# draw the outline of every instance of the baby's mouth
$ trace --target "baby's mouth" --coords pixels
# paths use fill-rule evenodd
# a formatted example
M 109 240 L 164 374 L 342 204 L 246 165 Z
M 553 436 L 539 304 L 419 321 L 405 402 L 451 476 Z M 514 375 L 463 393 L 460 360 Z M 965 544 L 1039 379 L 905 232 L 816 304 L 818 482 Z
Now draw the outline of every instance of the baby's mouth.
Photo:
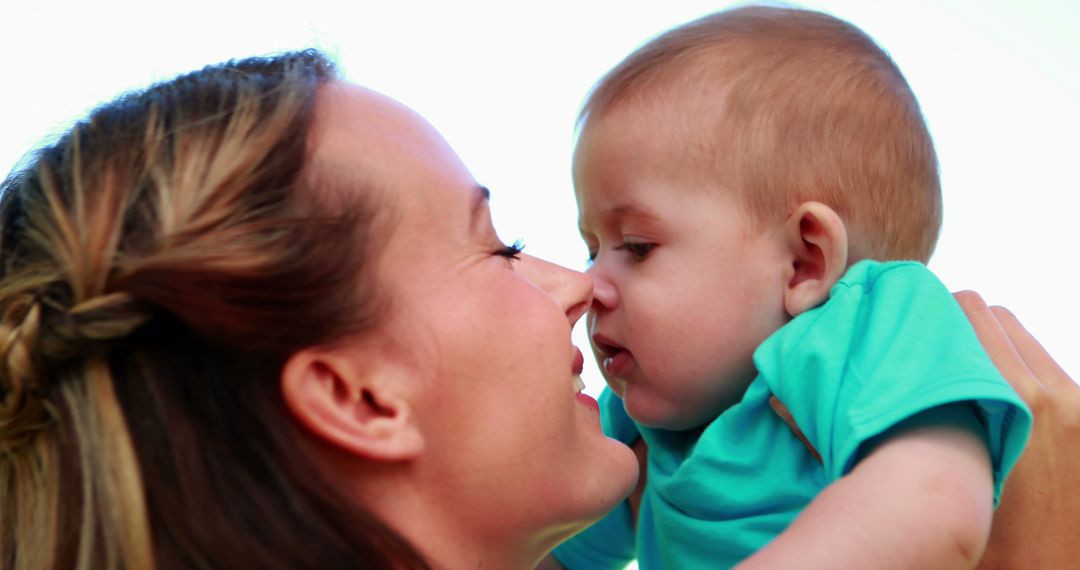
M 632 355 L 627 349 L 602 335 L 595 334 L 592 338 L 594 348 L 598 354 L 601 368 L 611 377 L 619 377 L 626 372 L 632 361 Z
M 607 358 L 625 350 L 625 348 L 606 337 L 600 334 L 594 334 L 592 337 L 593 345 L 596 350 L 601 356 L 601 358 Z

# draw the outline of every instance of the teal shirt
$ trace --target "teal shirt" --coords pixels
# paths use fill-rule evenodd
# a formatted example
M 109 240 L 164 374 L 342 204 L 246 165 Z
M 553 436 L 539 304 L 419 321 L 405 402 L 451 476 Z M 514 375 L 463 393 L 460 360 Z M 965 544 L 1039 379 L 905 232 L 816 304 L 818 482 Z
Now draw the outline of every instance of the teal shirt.
M 621 568 L 637 557 L 641 569 L 725 568 L 737 564 L 782 532 L 821 490 L 853 469 L 861 446 L 869 439 L 921 412 L 950 403 L 969 402 L 985 427 L 986 444 L 991 456 L 997 502 L 1004 479 L 1022 451 L 1031 427 L 1031 414 L 990 361 L 965 316 L 946 288 L 921 263 L 864 261 L 854 265 L 832 289 L 828 302 L 795 318 L 769 338 L 754 353 L 758 373 L 741 400 L 699 432 L 674 432 L 637 426 L 626 414 L 620 399 L 607 390 L 600 398 L 604 433 L 629 444 L 641 436 L 649 446 L 647 484 L 642 498 L 636 534 L 627 503 L 556 549 L 555 556 L 569 569 Z M 767 403 L 773 394 L 783 401 L 823 460 L 819 464 Z

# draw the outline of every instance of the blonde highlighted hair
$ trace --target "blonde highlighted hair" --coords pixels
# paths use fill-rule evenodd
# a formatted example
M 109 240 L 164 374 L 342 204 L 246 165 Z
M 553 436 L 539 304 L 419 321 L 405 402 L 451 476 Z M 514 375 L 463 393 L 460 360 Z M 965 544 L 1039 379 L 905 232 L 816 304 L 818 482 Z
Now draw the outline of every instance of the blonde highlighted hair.
M 324 476 L 299 456 L 307 440 L 282 403 L 277 379 L 285 359 L 298 349 L 369 331 L 379 322 L 379 301 L 367 259 L 376 252 L 366 244 L 377 223 L 377 208 L 361 192 L 349 199 L 319 187 L 323 176 L 308 166 L 308 137 L 316 91 L 337 76 L 331 61 L 312 50 L 213 66 L 120 98 L 98 109 L 4 182 L 0 202 L 0 568 L 246 568 L 425 567 L 409 545 L 326 483 Z
M 676 150 L 703 166 L 701 176 L 718 177 L 742 196 L 753 219 L 764 225 L 784 219 L 801 201 L 818 200 L 835 209 L 845 221 L 865 256 L 881 259 L 929 259 L 940 231 L 942 211 L 937 157 L 915 96 L 891 58 L 857 27 L 826 14 L 798 9 L 750 6 L 713 14 L 663 33 L 629 55 L 598 82 L 584 104 L 578 121 L 581 129 L 624 106 L 628 117 L 642 104 L 670 109 L 671 124 L 686 147 Z

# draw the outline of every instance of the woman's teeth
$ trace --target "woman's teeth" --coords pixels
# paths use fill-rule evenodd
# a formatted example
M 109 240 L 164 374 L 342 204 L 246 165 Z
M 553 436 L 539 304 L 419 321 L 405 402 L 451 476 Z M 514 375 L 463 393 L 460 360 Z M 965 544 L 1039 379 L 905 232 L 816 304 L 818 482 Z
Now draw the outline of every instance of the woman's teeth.
M 579 375 L 574 375 L 573 378 L 575 390 L 576 392 L 580 392 L 586 388 L 585 384 Z

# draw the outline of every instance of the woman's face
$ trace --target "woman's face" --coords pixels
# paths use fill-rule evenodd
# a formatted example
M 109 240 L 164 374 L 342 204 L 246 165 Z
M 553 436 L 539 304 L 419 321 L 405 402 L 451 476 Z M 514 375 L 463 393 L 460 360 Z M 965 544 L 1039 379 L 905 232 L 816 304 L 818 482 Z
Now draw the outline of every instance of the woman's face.
M 394 101 L 356 86 L 336 84 L 320 99 L 321 131 L 316 157 L 322 164 L 366 173 L 356 186 L 375 189 L 393 215 L 378 263 L 379 289 L 390 295 L 382 330 L 392 341 L 391 357 L 400 359 L 416 389 L 410 400 L 426 444 L 413 472 L 440 491 L 429 507 L 463 515 L 472 534 L 490 541 L 518 535 L 551 542 L 598 518 L 630 492 L 637 475 L 636 459 L 626 447 L 601 435 L 595 402 L 580 393 L 581 352 L 570 343 L 571 327 L 590 305 L 592 287 L 587 276 L 514 252 L 496 237 L 490 217 L 486 190 L 482 189 L 438 133 L 419 116 Z

